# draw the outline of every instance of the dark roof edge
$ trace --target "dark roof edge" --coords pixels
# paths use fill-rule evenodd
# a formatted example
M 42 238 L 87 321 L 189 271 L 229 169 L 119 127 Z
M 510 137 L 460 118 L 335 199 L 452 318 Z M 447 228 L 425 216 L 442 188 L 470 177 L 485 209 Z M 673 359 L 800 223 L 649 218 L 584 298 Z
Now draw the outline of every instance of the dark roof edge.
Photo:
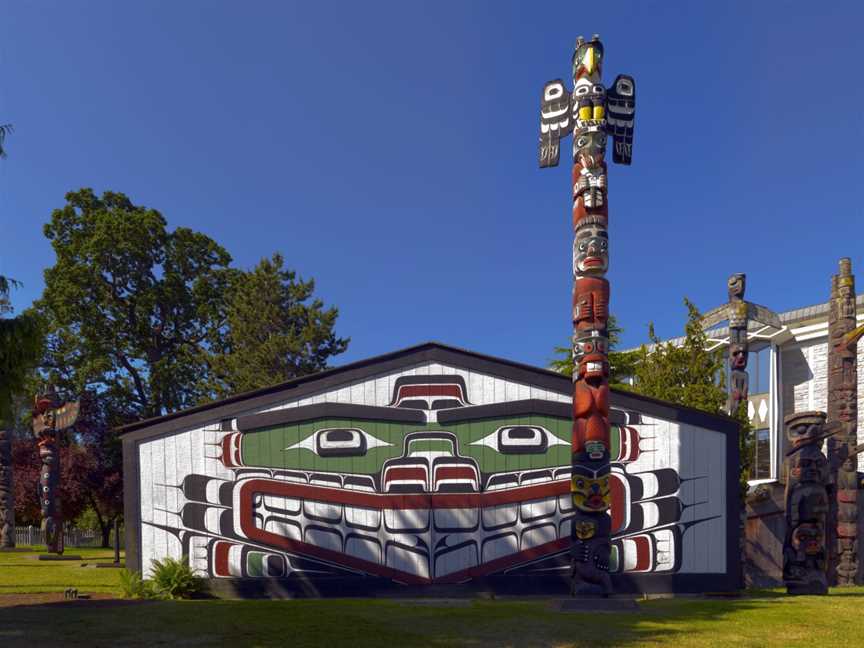
M 420 362 L 424 360 L 453 361 L 455 356 L 474 358 L 490 365 L 498 365 L 515 369 L 521 374 L 533 374 L 545 383 L 551 379 L 566 385 L 570 385 L 570 379 L 554 371 L 460 348 L 433 341 L 430 341 L 392 352 L 364 359 L 256 390 L 245 392 L 173 413 L 134 422 L 115 428 L 118 433 L 122 435 L 133 431 L 226 406 L 251 401 L 249 407 L 260 406 L 263 398 L 292 390 L 303 385 L 347 374 L 361 373 L 345 377 L 345 381 L 356 380 L 364 376 L 387 371 L 387 369 L 376 365 L 402 360 L 398 365 L 408 365 L 413 363 L 412 357 L 417 356 L 416 361 Z M 492 366 L 487 366 L 485 371 L 494 375 L 501 374 L 500 370 L 496 372 Z M 548 386 L 552 391 L 561 391 L 560 386 Z M 513 372 L 509 372 L 502 377 L 514 379 Z M 361 371 L 376 366 L 374 371 Z M 286 393 L 284 398 L 291 398 L 290 394 Z M 281 398 L 274 398 L 276 403 Z
M 119 434 L 141 439 L 166 434 L 184 427 L 199 425 L 248 413 L 250 409 L 265 407 L 290 399 L 299 398 L 319 390 L 327 390 L 346 383 L 364 379 L 374 375 L 396 371 L 401 368 L 426 361 L 452 365 L 513 381 L 532 385 L 560 394 L 568 395 L 572 393 L 572 383 L 570 378 L 554 371 L 455 347 L 436 342 L 428 342 L 389 353 L 361 360 L 258 390 L 247 392 L 171 414 L 139 421 L 116 428 Z M 724 414 L 713 414 L 623 390 L 612 389 L 613 406 L 641 411 L 660 418 L 714 428 L 725 428 L 738 422 Z

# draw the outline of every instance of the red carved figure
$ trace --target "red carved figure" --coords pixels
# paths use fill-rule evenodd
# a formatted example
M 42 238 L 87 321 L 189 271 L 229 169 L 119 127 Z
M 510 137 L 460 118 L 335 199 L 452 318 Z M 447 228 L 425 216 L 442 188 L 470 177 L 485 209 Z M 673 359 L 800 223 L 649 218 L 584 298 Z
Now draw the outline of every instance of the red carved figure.
M 574 241 L 573 250 L 573 363 L 572 494 L 575 512 L 572 523 L 572 582 L 574 590 L 580 582 L 599 587 L 605 596 L 612 591 L 610 575 L 609 470 L 610 429 L 609 424 L 608 350 L 609 282 L 604 278 L 609 266 L 609 253 L 606 149 L 610 135 L 614 142 L 613 159 L 622 164 L 631 163 L 635 84 L 631 77 L 619 76 L 609 90 L 601 83 L 604 47 L 596 35 L 590 42 L 578 37 L 572 61 L 573 90 L 569 93 L 560 79 L 550 82 L 544 87 L 541 110 L 540 167 L 557 166 L 560 155 L 560 138 L 573 133 L 573 161 L 572 184 Z

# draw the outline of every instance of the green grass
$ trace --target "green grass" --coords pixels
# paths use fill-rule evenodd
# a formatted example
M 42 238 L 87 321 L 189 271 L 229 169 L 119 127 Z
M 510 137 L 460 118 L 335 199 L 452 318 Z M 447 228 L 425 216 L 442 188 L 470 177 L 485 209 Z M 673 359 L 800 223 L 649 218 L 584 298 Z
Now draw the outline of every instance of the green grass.
M 65 555 L 81 555 L 82 561 L 38 561 L 33 558 L 42 552 L 42 548 L 19 547 L 16 551 L 0 551 L 0 594 L 54 592 L 61 592 L 70 587 L 76 587 L 82 591 L 121 595 L 116 569 L 93 568 L 80 567 L 83 562 L 113 562 L 114 556 L 112 549 L 77 548 L 66 548 Z M 31 549 L 31 551 L 20 551 L 23 549 Z
M 460 646 L 471 648 L 507 646 L 686 646 L 821 647 L 857 645 L 860 632 L 859 612 L 864 606 L 864 587 L 833 590 L 828 597 L 788 597 L 778 591 L 755 592 L 738 599 L 673 599 L 640 602 L 640 613 L 620 614 L 561 613 L 554 610 L 552 601 L 543 599 L 518 600 L 420 601 L 344 599 L 338 600 L 227 601 L 215 600 L 148 602 L 107 606 L 101 601 L 84 601 L 72 606 L 59 605 L 0 608 L 0 646 L 54 645 L 95 647 L 119 644 L 126 646 L 301 646 L 398 648 Z M 77 563 L 38 563 L 21 554 L 0 553 L 0 592 L 46 592 L 76 586 L 80 592 L 119 593 L 117 570 L 80 568 Z M 109 550 L 74 550 L 88 560 L 110 561 L 113 556 Z

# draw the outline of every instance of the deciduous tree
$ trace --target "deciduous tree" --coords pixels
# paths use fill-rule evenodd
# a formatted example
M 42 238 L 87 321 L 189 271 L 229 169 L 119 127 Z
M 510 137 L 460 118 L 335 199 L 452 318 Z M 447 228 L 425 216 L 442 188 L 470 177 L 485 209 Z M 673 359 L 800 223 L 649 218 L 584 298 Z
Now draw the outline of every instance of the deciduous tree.
M 56 254 L 56 263 L 45 271 L 45 292 L 35 306 L 46 327 L 47 345 L 43 366 L 49 380 L 64 393 L 82 394 L 91 390 L 107 403 L 110 424 L 156 416 L 192 406 L 208 396 L 200 391 L 201 375 L 207 370 L 201 349 L 225 321 L 225 294 L 231 273 L 229 253 L 206 235 L 182 227 L 170 232 L 160 212 L 133 204 L 125 195 L 108 191 L 98 198 L 89 188 L 66 194 L 67 205 L 54 211 L 44 231 Z

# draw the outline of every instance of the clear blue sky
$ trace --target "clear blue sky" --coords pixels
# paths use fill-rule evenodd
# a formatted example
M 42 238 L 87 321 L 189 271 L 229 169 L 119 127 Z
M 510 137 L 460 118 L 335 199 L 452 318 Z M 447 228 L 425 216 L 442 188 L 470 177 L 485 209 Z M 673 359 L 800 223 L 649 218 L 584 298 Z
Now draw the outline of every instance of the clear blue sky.
M 278 250 L 303 276 L 315 278 L 321 297 L 341 310 L 337 331 L 353 340 L 341 363 L 432 339 L 530 363 L 545 364 L 569 334 L 571 242 L 569 164 L 541 172 L 537 167 L 538 109 L 544 82 L 567 75 L 575 36 L 600 33 L 606 45 L 605 79 L 627 72 L 638 81 L 633 167 L 610 166 L 611 306 L 625 328 L 624 344 L 639 344 L 651 319 L 664 337 L 682 332 L 684 294 L 705 310 L 725 300 L 725 279 L 731 272 L 747 272 L 749 298 L 780 311 L 824 300 L 839 256 L 849 255 L 863 286 L 864 80 L 864 4 L 857 2 L 271 2 L 0 2 L 0 11 L 0 123 L 13 122 L 7 160 L 0 162 L 0 272 L 25 282 L 13 299 L 21 309 L 42 291 L 42 271 L 54 258 L 41 229 L 66 192 L 84 186 L 126 192 L 136 203 L 159 209 L 172 225 L 202 230 L 227 247 L 240 268 Z

